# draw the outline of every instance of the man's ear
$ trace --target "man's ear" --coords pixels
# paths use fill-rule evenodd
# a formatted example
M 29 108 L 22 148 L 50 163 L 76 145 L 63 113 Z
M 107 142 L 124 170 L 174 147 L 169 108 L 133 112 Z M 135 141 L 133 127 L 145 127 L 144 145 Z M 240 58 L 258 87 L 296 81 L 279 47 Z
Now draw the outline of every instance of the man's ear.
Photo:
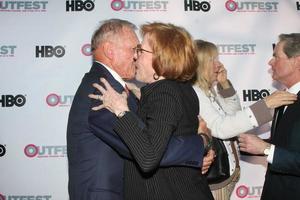
M 294 57 L 295 59 L 295 65 L 298 70 L 300 70 L 300 55 Z
M 110 59 L 112 59 L 114 55 L 113 46 L 114 45 L 110 42 L 105 42 L 103 45 L 103 47 L 104 55 Z

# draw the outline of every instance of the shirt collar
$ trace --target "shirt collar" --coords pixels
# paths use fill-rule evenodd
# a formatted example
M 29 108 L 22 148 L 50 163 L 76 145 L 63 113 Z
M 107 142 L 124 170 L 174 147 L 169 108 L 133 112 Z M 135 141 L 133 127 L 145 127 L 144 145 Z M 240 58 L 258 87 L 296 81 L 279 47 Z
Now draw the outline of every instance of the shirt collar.
M 125 81 L 123 80 L 119 74 L 109 67 L 102 63 L 98 61 L 94 61 L 104 66 L 111 74 L 114 78 L 115 79 L 125 88 Z
M 297 94 L 300 90 L 300 82 L 297 83 L 293 85 L 293 86 L 288 89 L 288 92 L 295 94 Z

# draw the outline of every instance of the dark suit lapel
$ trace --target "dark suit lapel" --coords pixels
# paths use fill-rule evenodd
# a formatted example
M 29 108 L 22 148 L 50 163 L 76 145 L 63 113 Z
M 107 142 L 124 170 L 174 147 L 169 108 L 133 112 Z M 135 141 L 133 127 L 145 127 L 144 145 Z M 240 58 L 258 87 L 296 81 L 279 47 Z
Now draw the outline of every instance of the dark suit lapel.
M 300 96 L 300 92 L 297 93 L 298 97 L 298 100 L 297 100 L 292 104 L 286 107 L 285 111 L 283 112 L 285 106 L 280 107 L 276 110 L 275 111 L 272 123 L 271 132 L 271 139 L 272 143 L 282 146 L 286 146 L 288 139 L 288 135 L 286 134 L 291 128 L 295 115 L 298 111 L 296 110 L 299 109 Z
M 131 111 L 136 112 L 137 110 L 138 100 L 134 94 L 130 91 L 129 90 L 128 103 L 129 107 Z
M 273 121 L 272 119 L 271 134 L 271 139 L 274 138 L 274 135 L 276 131 L 276 129 L 278 126 L 279 122 L 281 119 L 283 115 L 284 109 L 285 106 L 281 106 L 277 108 L 276 108 L 274 112 Z

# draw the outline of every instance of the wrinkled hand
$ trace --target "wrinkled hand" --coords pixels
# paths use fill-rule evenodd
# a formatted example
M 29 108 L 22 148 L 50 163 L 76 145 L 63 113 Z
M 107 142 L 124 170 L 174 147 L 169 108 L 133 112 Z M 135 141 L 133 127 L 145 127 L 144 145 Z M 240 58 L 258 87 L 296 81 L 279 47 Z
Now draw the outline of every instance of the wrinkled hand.
M 271 109 L 279 107 L 283 105 L 288 105 L 294 103 L 297 99 L 297 95 L 290 93 L 286 91 L 275 91 L 270 95 L 264 98 L 265 104 L 266 102 L 267 107 Z
M 258 155 L 263 154 L 264 150 L 265 149 L 271 145 L 257 136 L 253 134 L 249 134 L 241 133 L 238 138 L 240 151 L 242 151 L 253 154 Z
M 111 86 L 104 78 L 100 78 L 100 82 L 104 83 L 105 88 L 98 84 L 99 83 L 94 83 L 93 86 L 94 87 L 100 91 L 102 95 L 88 94 L 89 98 L 90 98 L 102 101 L 102 104 L 98 106 L 92 108 L 92 110 L 96 111 L 105 108 L 109 110 L 117 115 L 122 112 L 124 111 L 128 111 L 129 109 L 127 105 L 127 95 L 125 91 L 121 94 L 120 94 L 114 90 Z
M 208 173 L 206 172 L 208 171 L 210 167 L 213 162 L 216 155 L 214 150 L 210 149 L 205 157 L 204 156 L 202 167 L 202 174 Z
M 133 83 L 126 82 L 126 84 L 129 90 L 132 91 L 135 96 L 139 99 L 140 99 L 141 95 L 140 88 L 138 87 Z
M 221 84 L 222 88 L 225 89 L 229 88 L 230 86 L 227 76 L 227 71 L 224 66 L 223 64 L 222 64 L 219 69 L 217 77 L 217 81 Z

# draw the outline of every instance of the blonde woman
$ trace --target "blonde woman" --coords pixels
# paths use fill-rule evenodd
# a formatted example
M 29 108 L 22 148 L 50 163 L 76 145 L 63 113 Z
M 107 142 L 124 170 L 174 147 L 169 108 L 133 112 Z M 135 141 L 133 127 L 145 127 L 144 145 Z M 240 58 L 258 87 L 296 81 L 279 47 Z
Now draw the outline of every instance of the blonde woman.
M 229 200 L 236 183 L 239 179 L 240 170 L 237 153 L 237 144 L 234 137 L 241 133 L 252 129 L 272 120 L 271 109 L 286 104 L 290 104 L 294 102 L 295 96 L 287 92 L 281 91 L 274 92 L 273 94 L 243 110 L 241 108 L 240 101 L 238 96 L 231 83 L 227 78 L 227 71 L 223 64 L 219 61 L 218 52 L 216 45 L 210 42 L 201 40 L 197 40 L 196 43 L 198 49 L 197 53 L 199 64 L 197 71 L 197 78 L 194 87 L 198 97 L 200 106 L 200 117 L 206 122 L 207 126 L 210 130 L 212 136 L 222 139 L 228 153 L 229 167 L 231 176 L 226 180 L 217 184 L 211 184 L 210 187 L 216 200 Z

